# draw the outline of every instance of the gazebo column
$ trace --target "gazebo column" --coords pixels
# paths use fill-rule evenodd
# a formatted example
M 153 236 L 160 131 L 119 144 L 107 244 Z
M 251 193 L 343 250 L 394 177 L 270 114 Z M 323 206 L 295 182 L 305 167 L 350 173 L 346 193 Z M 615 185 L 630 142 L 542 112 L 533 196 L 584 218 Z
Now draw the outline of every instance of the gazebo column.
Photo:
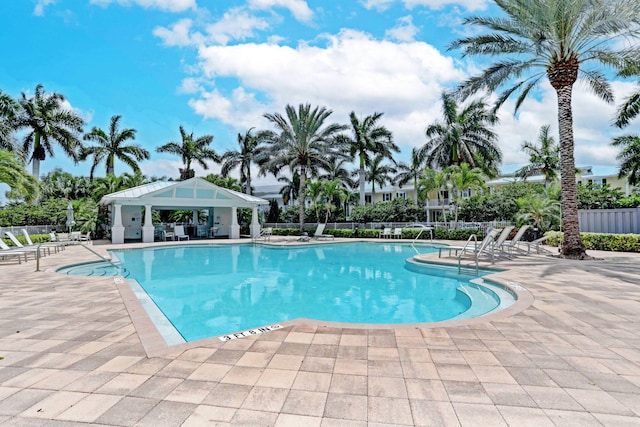
M 229 234 L 230 239 L 239 239 L 240 237 L 240 227 L 237 221 L 237 207 L 231 207 L 231 223 L 230 227 Z
M 120 244 L 124 243 L 124 232 L 125 228 L 122 223 L 122 213 L 121 211 L 122 205 L 115 203 L 113 206 L 113 224 L 111 230 L 111 240 L 113 244 Z
M 259 236 L 260 232 L 260 225 L 258 217 L 258 210 L 256 205 L 252 209 L 252 221 L 250 227 L 250 234 L 252 238 L 257 237 Z
M 145 215 L 144 224 L 142 228 L 142 239 L 143 243 L 150 243 L 154 242 L 155 233 L 155 229 L 152 220 L 152 205 L 145 205 Z

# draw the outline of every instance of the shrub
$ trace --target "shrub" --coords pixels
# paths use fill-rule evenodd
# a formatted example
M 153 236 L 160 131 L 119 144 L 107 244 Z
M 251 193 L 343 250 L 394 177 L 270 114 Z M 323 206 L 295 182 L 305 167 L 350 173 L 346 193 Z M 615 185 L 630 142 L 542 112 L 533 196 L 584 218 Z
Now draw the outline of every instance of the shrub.
M 583 242 L 586 248 L 592 250 L 631 252 L 640 252 L 640 234 L 620 234 L 598 233 L 585 233 L 580 234 Z M 549 232 L 544 234 L 552 236 L 545 242 L 552 246 L 559 246 L 563 239 L 563 232 Z

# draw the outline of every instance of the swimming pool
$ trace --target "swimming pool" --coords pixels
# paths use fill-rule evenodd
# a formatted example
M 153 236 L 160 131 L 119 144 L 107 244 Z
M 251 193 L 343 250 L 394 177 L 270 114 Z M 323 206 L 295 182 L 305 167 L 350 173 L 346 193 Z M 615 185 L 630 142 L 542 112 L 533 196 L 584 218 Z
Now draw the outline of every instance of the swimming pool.
M 280 247 L 261 245 L 187 245 L 111 251 L 115 262 L 111 265 L 88 264 L 72 267 L 61 272 L 77 275 L 125 275 L 137 294 L 143 290 L 167 321 L 186 342 L 300 318 L 307 318 L 321 321 L 375 324 L 398 324 L 432 322 L 478 316 L 493 310 L 502 303 L 495 291 L 458 274 L 457 269 L 415 265 L 405 261 L 417 253 L 414 246 L 397 243 L 343 243 L 339 244 Z M 421 253 L 435 251 L 434 247 L 418 246 Z

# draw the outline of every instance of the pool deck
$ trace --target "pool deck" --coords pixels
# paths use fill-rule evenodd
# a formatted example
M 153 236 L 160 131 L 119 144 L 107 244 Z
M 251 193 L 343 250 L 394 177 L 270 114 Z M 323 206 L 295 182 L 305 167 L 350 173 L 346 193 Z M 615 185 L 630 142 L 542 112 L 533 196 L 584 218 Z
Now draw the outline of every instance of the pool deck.
M 588 251 L 599 260 L 573 262 L 544 255 L 523 256 L 494 264 L 504 270 L 494 275 L 496 281 L 524 286 L 533 298 L 520 312 L 464 322 L 418 327 L 339 327 L 312 322 L 283 323 L 283 329 L 224 342 L 215 338 L 167 348 L 126 285 L 111 277 L 68 277 L 52 271 L 66 265 L 99 260 L 97 256 L 81 244 L 40 260 L 40 271 L 36 273 L 36 262 L 0 261 L 0 358 L 0 426 L 163 426 L 244 425 L 267 426 L 378 426 L 389 425 L 462 426 L 640 426 L 640 254 Z M 95 243 L 87 247 L 100 254 L 122 246 Z M 273 238 L 272 244 L 293 244 Z M 425 257 L 438 262 L 438 253 Z

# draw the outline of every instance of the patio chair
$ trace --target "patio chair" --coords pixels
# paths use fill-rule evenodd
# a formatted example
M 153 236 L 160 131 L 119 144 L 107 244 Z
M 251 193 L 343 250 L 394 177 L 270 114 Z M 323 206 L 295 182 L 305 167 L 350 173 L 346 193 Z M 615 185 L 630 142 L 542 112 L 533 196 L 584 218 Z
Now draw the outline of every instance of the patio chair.
M 47 242 L 39 243 L 38 245 L 42 248 L 44 247 L 49 248 L 53 247 L 55 252 L 59 252 L 60 250 L 64 250 L 65 246 L 65 245 L 59 242 L 55 242 L 51 241 L 53 242 Z M 31 239 L 29 234 L 27 230 L 25 229 L 21 229 L 22 233 L 29 247 L 30 246 L 35 246 Z
M 81 234 L 79 240 L 81 242 L 91 242 L 91 232 L 87 232 L 86 234 Z
M 11 240 L 18 249 L 18 250 L 36 254 L 40 250 L 37 246 L 32 244 L 28 246 L 23 245 L 15 236 L 12 232 L 5 231 L 5 235 Z M 44 255 L 47 251 L 50 255 L 50 248 L 43 248 L 42 255 Z
M 402 239 L 402 235 L 403 229 L 401 228 L 395 228 L 393 234 L 393 238 L 396 239 L 394 238 Z
M 502 246 L 510 255 L 515 251 L 518 252 L 524 252 L 518 248 L 518 244 L 519 244 L 526 231 L 530 228 L 530 225 L 524 225 L 518 230 L 513 239 L 505 241 Z
M 390 238 L 393 236 L 392 231 L 393 230 L 389 227 L 385 227 L 379 234 L 379 238 Z
M 550 235 L 545 236 L 541 237 L 530 242 L 524 241 L 519 242 L 522 245 L 526 245 L 527 249 L 527 254 L 531 253 L 533 247 L 537 254 L 544 253 L 551 253 L 542 246 L 544 242 L 552 236 Z
M 490 254 L 492 262 L 494 261 L 496 257 L 503 256 L 508 257 L 507 250 L 504 246 L 505 242 L 506 242 L 508 237 L 511 232 L 515 227 L 513 226 L 506 226 L 499 235 L 491 245 L 490 249 Z
M 438 257 L 440 258 L 443 251 L 448 251 L 450 257 L 453 250 L 457 256 L 459 252 L 470 252 L 485 251 L 488 246 L 493 243 L 496 237 L 502 230 L 494 228 L 490 230 L 478 246 L 477 242 L 472 246 L 470 247 L 471 237 L 464 246 L 443 246 L 439 247 L 439 253 Z
M 324 234 L 324 230 L 326 226 L 326 224 L 318 224 L 316 229 L 313 235 L 313 239 L 318 239 L 316 240 L 325 239 L 332 239 L 332 241 L 335 237 L 331 234 Z
M 189 235 L 185 234 L 184 227 L 183 225 L 176 225 L 174 229 L 175 236 L 176 240 L 182 240 L 184 239 L 189 240 Z
M 0 238 L 0 259 L 14 258 L 18 258 L 19 265 L 21 262 L 21 258 L 24 254 L 25 261 L 27 261 L 27 252 L 19 250 L 19 248 L 14 248 L 10 247 Z

